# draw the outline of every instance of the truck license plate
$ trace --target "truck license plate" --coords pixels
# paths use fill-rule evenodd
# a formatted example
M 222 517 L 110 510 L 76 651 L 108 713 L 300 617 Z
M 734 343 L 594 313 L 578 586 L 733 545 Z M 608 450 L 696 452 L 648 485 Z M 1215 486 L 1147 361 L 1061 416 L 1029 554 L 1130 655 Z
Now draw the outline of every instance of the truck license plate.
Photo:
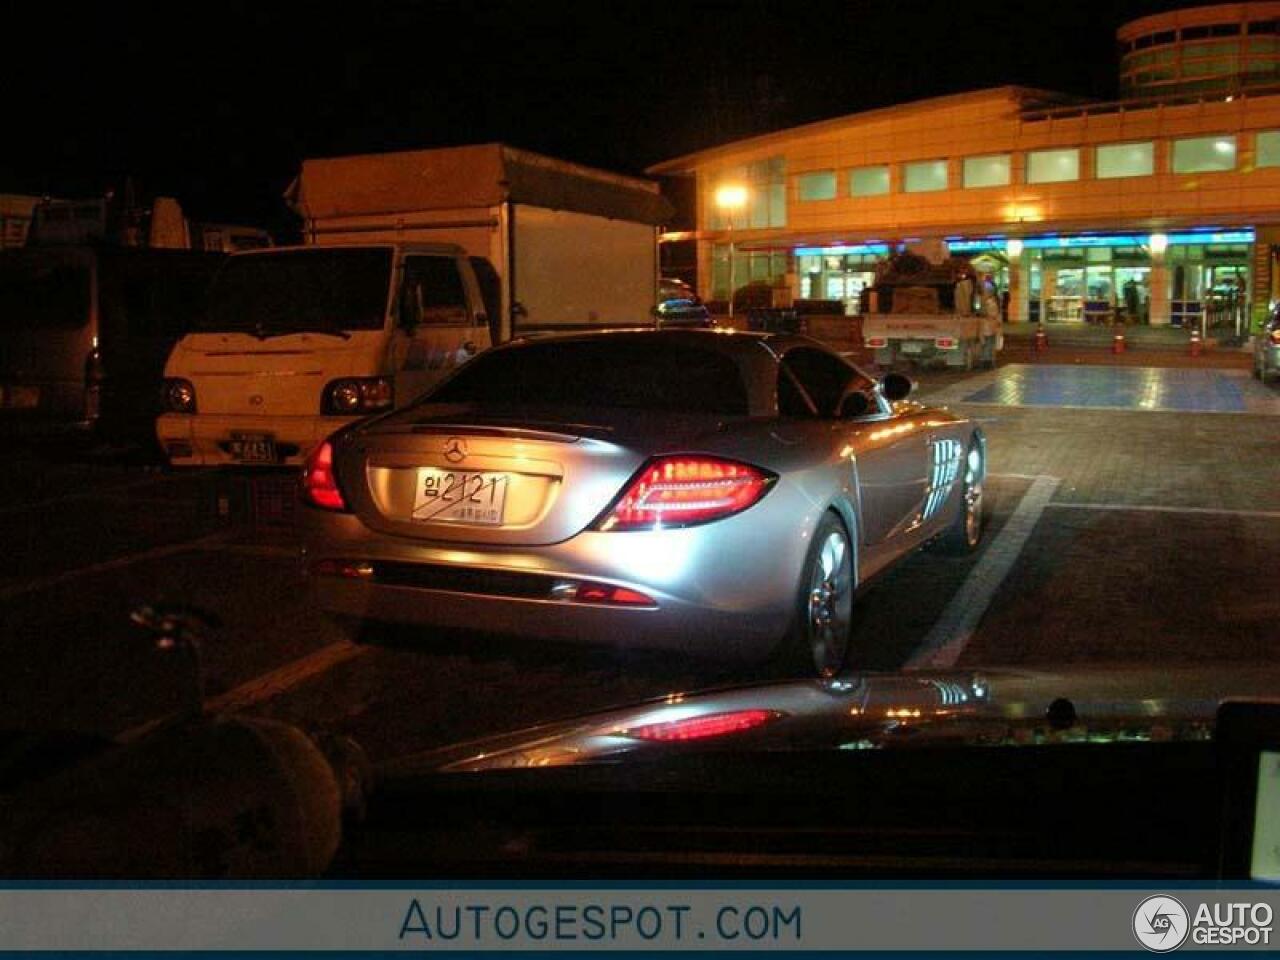
M 277 460 L 274 435 L 265 433 L 233 433 L 230 448 L 233 457 L 237 460 L 244 463 L 275 463 Z
M 444 522 L 474 525 L 500 525 L 503 521 L 508 475 L 504 473 L 455 471 L 436 468 L 419 468 L 414 503 L 411 519 L 420 522 Z
M 919 353 L 923 351 L 924 345 L 918 341 L 903 341 L 901 345 L 902 352 L 907 353 Z

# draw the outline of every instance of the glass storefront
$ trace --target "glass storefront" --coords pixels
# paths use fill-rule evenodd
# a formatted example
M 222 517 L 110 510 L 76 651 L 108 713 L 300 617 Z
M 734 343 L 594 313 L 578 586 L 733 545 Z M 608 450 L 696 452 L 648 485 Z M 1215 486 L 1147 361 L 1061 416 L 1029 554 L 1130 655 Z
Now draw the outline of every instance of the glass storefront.
M 1218 313 L 1233 310 L 1248 302 L 1250 244 L 1172 244 L 1159 260 L 1145 244 L 1028 250 L 1023 255 L 1028 297 L 1027 317 L 1031 322 L 1066 323 L 1190 323 L 1205 313 L 1211 327 Z
M 1150 235 L 1046 235 L 1024 238 L 1020 257 L 1011 264 L 1005 238 L 974 239 L 951 238 L 952 253 L 969 257 L 979 275 L 992 281 L 998 296 L 1008 293 L 1024 301 L 1010 306 L 1010 317 L 1053 323 L 1203 324 L 1208 329 L 1246 324 L 1251 285 L 1252 242 L 1252 230 L 1202 231 L 1169 234 L 1163 254 L 1153 254 Z M 859 246 L 795 249 L 795 294 L 799 299 L 840 301 L 848 315 L 859 313 L 863 291 L 874 284 L 876 264 L 889 254 L 889 244 L 868 242 Z M 768 270 L 775 283 L 786 271 L 785 256 L 782 262 L 738 261 L 734 272 L 739 279 Z M 727 252 L 717 247 L 716 288 L 721 289 L 721 274 L 727 271 Z

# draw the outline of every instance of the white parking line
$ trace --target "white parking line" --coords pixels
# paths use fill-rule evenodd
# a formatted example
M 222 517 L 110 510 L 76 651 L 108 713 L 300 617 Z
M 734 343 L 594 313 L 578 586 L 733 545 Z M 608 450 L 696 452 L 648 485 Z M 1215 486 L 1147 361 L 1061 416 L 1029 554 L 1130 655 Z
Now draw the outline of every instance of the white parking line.
M 346 641 L 337 641 L 250 680 L 214 697 L 206 698 L 204 706 L 208 715 L 222 715 L 237 712 L 271 699 L 308 680 L 369 652 L 370 648 L 356 645 Z M 175 719 L 177 715 L 171 714 L 148 721 L 126 730 L 115 737 L 120 743 L 136 740 Z
M 1233 509 L 1229 508 L 1194 507 L 1167 505 L 1132 504 L 1120 503 L 1081 503 L 1057 502 L 1048 504 L 1049 508 L 1095 511 L 1138 512 L 1200 515 L 1213 516 L 1228 516 L 1263 519 L 1280 520 L 1280 511 Z
M 300 548 L 271 544 L 226 543 L 229 532 L 217 532 L 203 537 L 129 554 L 98 563 L 0 588 L 0 601 L 58 586 L 81 577 L 95 575 L 123 568 L 138 563 L 146 562 L 188 552 L 212 552 L 280 559 L 299 559 Z
M 83 490 L 35 501 L 21 502 L 0 508 L 0 516 L 26 512 L 80 500 L 90 500 L 114 497 L 131 490 L 167 482 L 178 475 L 170 474 L 153 474 L 123 483 Z
M 1057 477 L 1040 476 L 1034 479 L 1021 501 L 1000 532 L 990 544 L 921 644 L 903 666 L 908 669 L 949 668 L 956 663 L 998 589 L 1010 571 L 1060 483 Z
M 220 532 L 195 539 L 162 546 L 40 578 L 35 579 L 0 589 L 0 600 L 7 600 L 30 593 L 58 586 L 81 577 L 99 574 L 126 567 L 138 563 L 208 548 L 222 541 L 228 534 Z

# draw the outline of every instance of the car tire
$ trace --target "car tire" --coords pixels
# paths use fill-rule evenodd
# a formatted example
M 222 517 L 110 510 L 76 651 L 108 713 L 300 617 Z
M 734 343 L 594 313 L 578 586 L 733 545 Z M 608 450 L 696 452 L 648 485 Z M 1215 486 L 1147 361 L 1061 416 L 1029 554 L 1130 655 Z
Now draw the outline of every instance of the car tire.
M 984 492 L 986 472 L 985 451 L 977 437 L 971 439 L 961 467 L 960 506 L 951 524 L 937 539 L 936 546 L 941 552 L 956 555 L 972 553 L 980 545 L 985 526 L 984 507 Z
M 801 574 L 792 625 L 779 650 L 780 665 L 789 675 L 828 678 L 839 673 L 848 658 L 851 644 L 853 598 L 856 578 L 855 555 L 852 540 L 844 523 L 833 511 L 826 511 L 814 532 Z

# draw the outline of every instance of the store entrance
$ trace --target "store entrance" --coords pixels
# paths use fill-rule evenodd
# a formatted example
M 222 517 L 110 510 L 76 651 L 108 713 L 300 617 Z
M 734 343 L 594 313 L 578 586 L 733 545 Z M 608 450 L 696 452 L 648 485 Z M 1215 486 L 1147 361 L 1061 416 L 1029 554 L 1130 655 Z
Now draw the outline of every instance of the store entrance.
M 1145 324 L 1150 322 L 1151 288 L 1151 268 L 1149 254 L 1144 249 L 1119 247 L 1047 251 L 1031 264 L 1030 278 L 1033 303 L 1032 315 L 1051 323 L 1121 323 Z
M 818 256 L 806 255 L 798 256 L 800 299 L 839 301 L 846 316 L 859 314 L 863 291 L 874 285 L 876 257 L 871 255 L 848 254 Z

